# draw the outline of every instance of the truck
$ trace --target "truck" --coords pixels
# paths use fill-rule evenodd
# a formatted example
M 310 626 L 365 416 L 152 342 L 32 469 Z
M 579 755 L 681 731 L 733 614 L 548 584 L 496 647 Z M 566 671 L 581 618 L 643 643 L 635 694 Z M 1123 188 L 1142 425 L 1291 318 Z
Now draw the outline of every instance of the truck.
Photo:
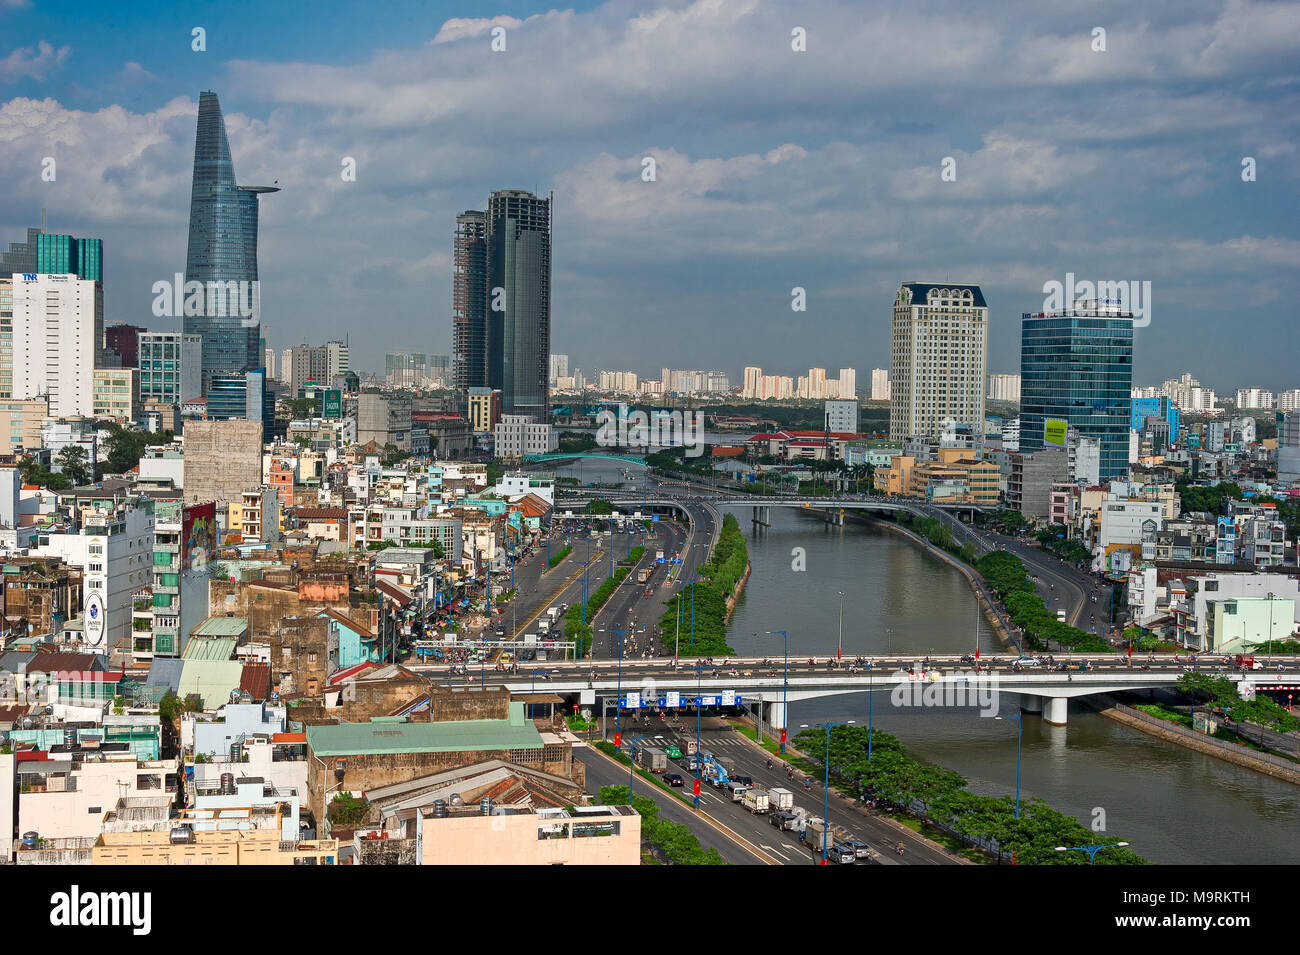
M 771 810 L 792 811 L 794 808 L 794 795 L 792 791 L 784 788 L 772 788 L 768 790 L 768 794 Z
M 660 550 L 656 550 L 656 562 L 661 564 L 664 560 L 664 551 Z
M 550 622 L 554 622 L 560 612 L 559 606 L 553 606 L 547 609 L 546 614 Z
M 643 568 L 638 572 L 637 581 L 640 584 L 644 584 L 648 581 L 650 574 L 649 568 Z
M 727 764 L 716 758 L 708 758 L 703 761 L 702 777 L 717 788 L 724 788 L 730 780 Z
M 1254 655 L 1245 655 L 1237 654 L 1234 659 L 1235 665 L 1240 669 L 1263 669 L 1262 664 L 1257 664 Z
M 637 763 L 642 768 L 654 773 L 664 772 L 667 768 L 667 757 L 663 750 L 656 747 L 642 746 L 637 749 Z
M 801 835 L 802 842 L 813 852 L 820 853 L 823 848 L 822 842 L 823 832 L 827 833 L 826 849 L 834 845 L 834 837 L 833 832 L 827 830 L 826 822 L 820 817 L 808 817 Z
M 1056 612 L 1056 618 L 1058 621 L 1063 623 L 1066 622 L 1066 611 L 1063 609 L 1058 609 Z
M 743 794 L 742 801 L 744 808 L 754 814 L 762 814 L 768 812 L 770 807 L 770 800 L 767 792 L 756 787 L 751 787 Z
M 550 629 L 550 622 L 545 619 L 538 620 L 538 632 L 544 635 L 549 633 Z

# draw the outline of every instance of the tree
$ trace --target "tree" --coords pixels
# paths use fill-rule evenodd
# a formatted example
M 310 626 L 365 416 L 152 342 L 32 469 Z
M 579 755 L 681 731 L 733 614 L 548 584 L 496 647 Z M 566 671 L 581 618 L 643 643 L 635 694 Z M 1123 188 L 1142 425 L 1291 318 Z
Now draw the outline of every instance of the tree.
M 89 483 L 91 472 L 87 450 L 79 445 L 66 445 L 55 455 L 55 463 L 73 486 L 83 485 Z

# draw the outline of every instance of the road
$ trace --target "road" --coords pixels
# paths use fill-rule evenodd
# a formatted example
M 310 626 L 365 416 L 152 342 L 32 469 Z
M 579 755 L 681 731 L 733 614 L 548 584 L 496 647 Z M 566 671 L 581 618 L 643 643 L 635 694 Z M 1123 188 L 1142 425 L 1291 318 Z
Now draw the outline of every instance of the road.
M 1090 574 L 1084 573 L 1018 538 L 994 533 L 985 535 L 998 543 L 1000 549 L 1005 550 L 1020 558 L 1032 574 L 1037 576 L 1036 586 L 1040 595 L 1052 610 L 1066 609 L 1068 624 L 1087 631 L 1094 623 L 1090 616 L 1094 616 L 1098 632 L 1104 639 L 1111 616 L 1110 605 L 1114 589 L 1104 584 L 1098 586 L 1098 580 Z M 1089 598 L 1096 589 L 1097 600 L 1094 604 Z
M 735 865 L 751 865 L 764 864 L 760 858 L 704 821 L 679 799 L 638 776 L 633 791 L 640 796 L 651 796 L 659 807 L 660 818 L 687 826 L 698 838 L 702 847 L 716 849 L 725 862 Z M 585 748 L 575 750 L 575 755 L 586 767 L 587 790 L 595 795 L 602 786 L 625 786 L 629 784 L 628 772 L 594 751 Z
M 766 789 L 777 787 L 795 790 L 795 804 L 817 818 L 823 815 L 823 789 L 819 781 L 805 791 L 800 774 L 792 783 L 778 761 L 770 771 L 766 766 L 767 757 L 721 719 L 706 717 L 700 732 L 701 748 L 731 761 L 737 773 L 751 776 L 757 786 Z M 935 849 L 911 832 L 875 815 L 860 812 L 832 793 L 830 804 L 831 825 L 864 842 L 880 853 L 882 864 L 954 864 L 954 859 L 941 850 Z M 729 828 L 786 864 L 809 864 L 821 860 L 799 841 L 798 834 L 773 827 L 767 814 L 753 814 L 730 800 L 728 792 L 701 782 L 701 808 Z M 653 713 L 646 713 L 639 722 L 624 728 L 625 749 L 631 737 L 663 737 L 657 743 L 674 741 L 684 749 L 688 737 L 694 741 L 694 721 L 686 718 L 687 732 L 683 734 Z M 678 764 L 670 761 L 668 771 L 684 776 L 688 794 L 695 777 L 685 769 L 685 758 Z M 891 848 L 901 841 L 905 846 L 904 856 L 896 856 Z

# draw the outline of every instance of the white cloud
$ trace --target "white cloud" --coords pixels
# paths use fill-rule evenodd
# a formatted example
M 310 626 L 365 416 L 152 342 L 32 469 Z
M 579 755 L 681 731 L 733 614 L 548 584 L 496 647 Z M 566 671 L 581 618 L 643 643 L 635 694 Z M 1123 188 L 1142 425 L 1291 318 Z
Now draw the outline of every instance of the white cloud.
M 34 47 L 16 48 L 7 56 L 0 60 L 0 81 L 10 82 L 25 77 L 43 79 L 54 69 L 62 65 L 70 53 L 70 47 L 64 46 L 55 49 L 49 42 L 42 40 Z

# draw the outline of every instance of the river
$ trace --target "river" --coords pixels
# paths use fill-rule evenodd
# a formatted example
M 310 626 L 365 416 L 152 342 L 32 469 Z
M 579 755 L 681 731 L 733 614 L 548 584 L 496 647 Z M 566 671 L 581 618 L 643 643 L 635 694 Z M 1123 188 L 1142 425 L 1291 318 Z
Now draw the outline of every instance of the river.
M 1021 753 L 1021 799 L 1037 797 L 1089 826 L 1103 813 L 1105 832 L 1127 840 L 1138 854 L 1163 864 L 1300 864 L 1300 842 L 1294 821 L 1300 817 L 1300 787 L 1148 737 L 1103 717 L 1080 704 L 1071 704 L 1067 727 L 1051 727 L 1036 716 L 1024 714 Z M 729 643 L 740 653 L 780 656 L 781 637 L 763 635 L 764 630 L 788 629 L 792 657 L 836 653 L 842 593 L 844 656 L 893 652 L 970 652 L 978 641 L 982 654 L 1003 651 L 978 616 L 974 595 L 961 573 L 898 534 L 873 525 L 851 523 L 830 528 L 814 515 L 772 507 L 771 528 L 752 529 L 747 508 L 736 511 L 746 532 L 753 572 L 733 619 Z M 1014 721 L 981 718 L 975 709 L 893 707 L 888 693 L 878 692 L 872 706 L 873 725 L 898 737 L 916 757 L 962 773 L 973 791 L 991 795 L 1015 793 L 1018 727 Z M 805 723 L 868 719 L 867 693 L 790 703 L 791 736 Z M 585 481 L 617 481 L 618 466 L 609 461 L 610 472 L 590 461 L 582 466 Z M 801 555 L 805 570 L 794 570 Z

